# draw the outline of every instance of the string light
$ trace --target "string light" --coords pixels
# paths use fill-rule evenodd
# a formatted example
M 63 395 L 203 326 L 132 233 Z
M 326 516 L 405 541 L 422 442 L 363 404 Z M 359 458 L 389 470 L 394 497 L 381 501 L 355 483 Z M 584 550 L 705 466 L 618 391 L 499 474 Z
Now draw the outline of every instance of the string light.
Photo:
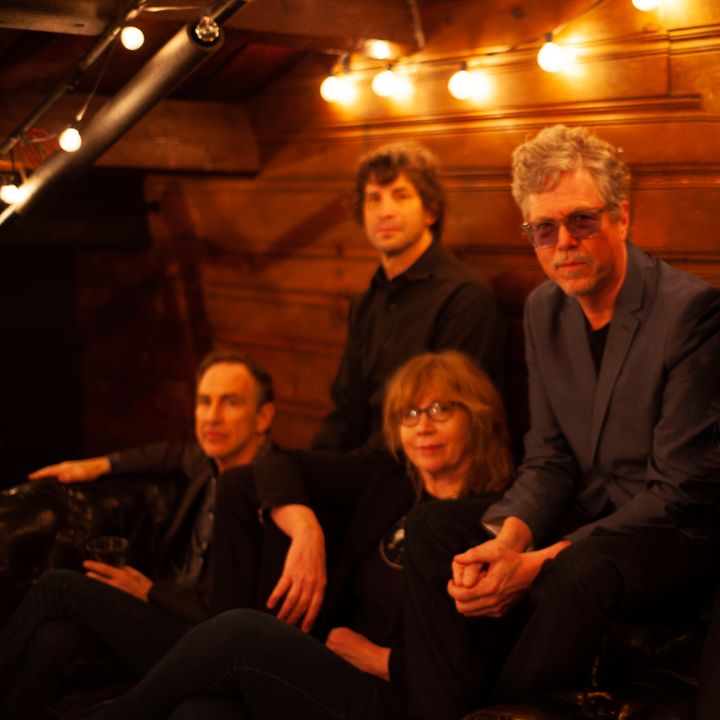
M 490 82 L 486 75 L 475 70 L 469 71 L 467 68 L 467 63 L 462 63 L 460 69 L 451 76 L 448 82 L 448 90 L 453 97 L 460 100 L 483 100 L 490 96 Z
M 326 102 L 348 105 L 353 103 L 357 96 L 357 88 L 355 82 L 350 76 L 344 75 L 330 75 L 323 80 L 320 89 L 320 94 Z
M 408 77 L 399 73 L 394 70 L 391 64 L 386 69 L 375 75 L 372 81 L 371 86 L 374 93 L 380 97 L 398 99 L 398 100 L 407 99 L 412 93 L 413 87 Z
M 357 96 L 357 88 L 354 77 L 350 74 L 350 60 L 349 55 L 345 55 L 342 59 L 342 66 L 339 70 L 336 68 L 331 75 L 327 76 L 323 81 L 320 88 L 320 93 L 324 100 L 331 103 L 337 103 L 345 105 L 349 105 L 353 103 Z
M 554 73 L 564 69 L 567 61 L 567 58 L 565 49 L 553 41 L 551 32 L 546 37 L 546 41 L 538 52 L 537 59 L 538 64 L 545 72 Z
M 20 197 L 20 189 L 14 182 L 10 181 L 0 186 L 0 200 L 7 205 L 12 205 L 17 203 Z
M 602 5 L 607 0 L 591 0 L 590 4 L 571 18 L 557 26 L 551 31 L 508 47 L 487 52 L 476 56 L 489 58 L 504 55 L 534 45 L 540 40 L 545 39 L 537 54 L 537 62 L 544 71 L 551 73 L 571 70 L 578 54 L 575 46 L 563 46 L 554 41 L 554 37 L 565 30 L 570 23 Z M 448 82 L 448 90 L 453 97 L 462 100 L 485 100 L 492 94 L 492 84 L 490 78 L 484 73 L 474 70 L 468 70 L 467 61 L 462 63 L 460 69 L 451 76 Z M 380 97 L 400 99 L 409 97 L 413 91 L 413 85 L 407 75 L 400 75 L 391 64 L 374 76 L 371 83 L 373 92 Z M 378 40 L 368 40 L 365 44 L 365 55 L 378 59 L 386 59 L 392 56 L 392 44 Z M 632 4 L 638 9 L 644 11 L 652 10 L 660 6 L 661 0 L 632 0 Z M 334 97 L 338 91 L 334 88 L 321 91 L 324 97 L 329 93 Z M 446 63 L 431 59 L 428 64 L 434 65 Z M 404 63 L 402 67 L 407 68 L 414 63 Z M 326 80 L 330 86 L 335 82 Z
M 387 60 L 392 56 L 391 47 L 387 41 L 383 40 L 370 40 L 366 42 L 367 54 L 371 57 L 378 60 Z
M 120 33 L 120 39 L 124 47 L 129 50 L 132 51 L 139 49 L 144 43 L 144 35 L 140 28 L 133 26 L 125 26 Z
M 63 130 L 58 139 L 58 143 L 63 150 L 70 153 L 75 152 L 82 146 L 82 138 L 79 130 L 72 125 Z
M 657 8 L 661 0 L 632 0 L 633 6 L 639 10 L 644 12 L 653 10 Z

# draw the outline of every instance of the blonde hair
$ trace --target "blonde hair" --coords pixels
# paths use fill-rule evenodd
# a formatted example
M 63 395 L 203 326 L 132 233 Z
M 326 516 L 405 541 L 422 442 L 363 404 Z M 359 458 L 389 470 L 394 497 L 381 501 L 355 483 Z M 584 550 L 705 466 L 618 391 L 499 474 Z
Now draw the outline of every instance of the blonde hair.
M 400 420 L 417 401 L 421 394 L 430 390 L 439 393 L 437 398 L 462 405 L 470 414 L 472 439 L 475 453 L 473 472 L 461 491 L 461 496 L 485 492 L 500 492 L 508 486 L 513 476 L 514 468 L 509 446 L 509 436 L 504 408 L 500 396 L 489 377 L 469 356 L 453 349 L 440 352 L 424 354 L 414 357 L 398 369 L 387 385 L 383 414 L 383 430 L 388 448 L 397 459 L 402 455 Z M 413 467 L 412 472 L 414 480 L 420 482 Z

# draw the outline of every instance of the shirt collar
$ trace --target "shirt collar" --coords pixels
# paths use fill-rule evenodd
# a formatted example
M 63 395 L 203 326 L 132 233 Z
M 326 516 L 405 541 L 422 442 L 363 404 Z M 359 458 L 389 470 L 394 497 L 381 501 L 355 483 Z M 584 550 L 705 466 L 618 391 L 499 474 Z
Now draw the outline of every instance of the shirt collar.
M 439 240 L 433 239 L 432 243 L 422 255 L 405 271 L 391 280 L 388 280 L 383 267 L 380 265 L 373 276 L 371 283 L 374 286 L 379 286 L 403 283 L 409 281 L 425 280 L 431 277 L 439 261 L 442 254 L 442 249 Z

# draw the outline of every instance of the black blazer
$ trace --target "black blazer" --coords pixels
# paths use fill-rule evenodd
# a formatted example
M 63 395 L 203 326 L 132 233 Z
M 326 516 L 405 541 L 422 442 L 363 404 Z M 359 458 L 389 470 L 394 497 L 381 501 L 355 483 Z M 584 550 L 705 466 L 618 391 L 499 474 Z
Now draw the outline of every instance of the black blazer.
M 149 596 L 150 601 L 170 614 L 190 624 L 197 624 L 208 617 L 211 574 L 209 566 L 204 567 L 196 587 L 188 587 L 174 582 L 175 564 L 180 562 L 188 548 L 196 511 L 206 485 L 215 472 L 214 464 L 196 441 L 184 442 L 161 442 L 110 454 L 112 473 L 146 473 L 150 471 L 170 474 L 183 484 L 181 497 L 174 517 L 161 542 L 155 569 L 153 573 L 153 584 Z
M 694 537 L 706 538 L 715 531 L 720 491 L 720 290 L 691 275 L 674 269 L 628 242 L 628 263 L 625 281 L 618 296 L 597 378 L 589 348 L 584 315 L 576 300 L 566 295 L 554 282 L 545 283 L 530 294 L 525 309 L 525 336 L 529 379 L 531 428 L 526 438 L 526 454 L 515 483 L 483 517 L 487 520 L 517 515 L 530 526 L 537 544 L 548 538 L 564 512 L 573 506 L 587 516 L 587 522 L 567 536 L 573 541 L 597 533 L 641 533 L 673 529 Z

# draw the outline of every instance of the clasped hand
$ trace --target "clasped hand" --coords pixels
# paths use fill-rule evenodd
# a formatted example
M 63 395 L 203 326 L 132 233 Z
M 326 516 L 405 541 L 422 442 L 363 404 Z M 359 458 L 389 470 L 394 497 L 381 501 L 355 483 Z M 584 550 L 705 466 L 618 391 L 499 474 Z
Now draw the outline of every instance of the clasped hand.
M 456 610 L 466 616 L 478 616 L 501 617 L 518 602 L 532 584 L 540 568 L 534 553 L 523 553 L 507 547 L 497 539 L 493 539 L 472 548 L 454 558 L 452 564 L 453 577 L 448 584 L 448 592 L 455 602 Z

